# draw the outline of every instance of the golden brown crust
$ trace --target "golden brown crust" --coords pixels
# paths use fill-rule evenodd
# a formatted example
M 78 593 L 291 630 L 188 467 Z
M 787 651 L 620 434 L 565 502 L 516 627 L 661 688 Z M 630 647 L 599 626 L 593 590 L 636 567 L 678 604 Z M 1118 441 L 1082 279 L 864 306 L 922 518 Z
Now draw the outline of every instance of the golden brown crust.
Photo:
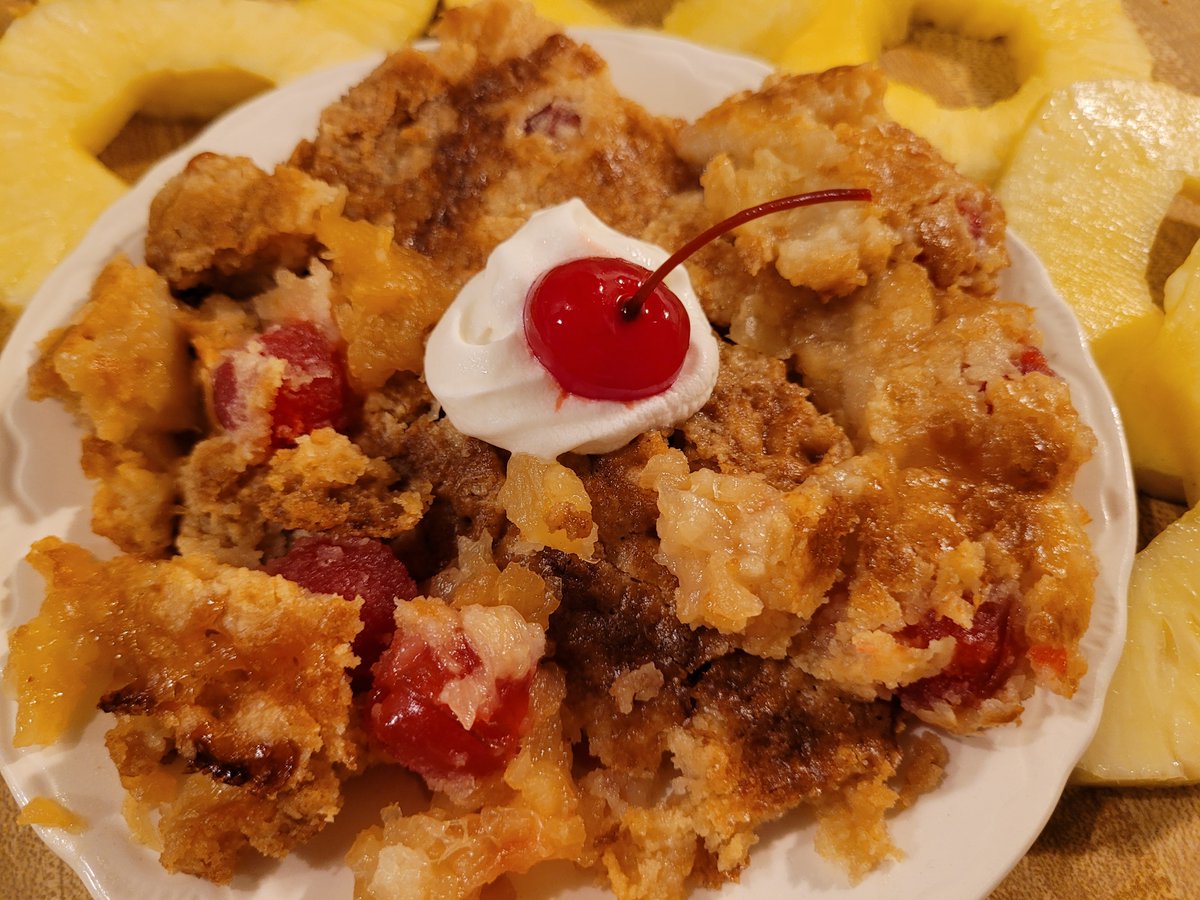
M 707 403 L 681 426 L 684 448 L 692 468 L 705 468 L 731 474 L 759 472 L 771 486 L 784 490 L 801 485 L 819 463 L 841 461 L 852 455 L 853 449 L 843 430 L 813 406 L 805 389 L 789 380 L 784 364 L 732 344 L 723 344 L 719 377 Z
M 560 34 L 545 34 L 544 25 L 521 32 L 529 12 L 496 4 L 479 18 L 447 16 L 441 48 L 431 54 L 403 53 L 391 58 L 324 115 L 316 139 L 299 147 L 291 162 L 310 174 L 348 189 L 345 214 L 396 228 L 396 241 L 439 261 L 451 275 L 454 289 L 483 264 L 494 245 L 510 235 L 536 210 L 580 196 L 602 220 L 627 233 L 641 234 L 665 200 L 690 181 L 690 174 L 671 149 L 672 124 L 653 118 L 615 92 L 600 56 Z
M 280 449 L 263 462 L 247 455 L 236 441 L 222 434 L 198 443 L 186 461 L 179 478 L 184 510 L 179 527 L 178 546 L 184 552 L 207 552 L 232 563 L 253 566 L 280 549 L 284 532 L 325 532 L 338 535 L 391 539 L 414 530 L 433 499 L 428 480 L 405 481 L 385 460 L 368 457 L 346 437 L 328 428 L 300 437 L 295 448 Z
M 1003 210 L 988 190 L 959 174 L 923 140 L 887 119 L 882 103 L 885 80 L 876 68 L 840 68 L 808 76 L 771 76 L 761 90 L 732 97 L 680 133 L 679 144 L 683 158 L 704 170 L 705 202 L 715 219 L 778 196 L 836 187 L 864 187 L 873 191 L 871 205 L 848 204 L 835 209 L 801 210 L 762 219 L 738 228 L 737 246 L 751 272 L 771 262 L 790 283 L 828 295 L 845 295 L 882 272 L 889 262 L 913 258 L 927 268 L 938 287 L 958 286 L 982 293 L 995 289 L 995 273 L 1006 264 Z
M 228 882 L 241 847 L 249 845 L 268 855 L 282 856 L 320 830 L 341 808 L 341 781 L 359 767 L 360 744 L 351 724 L 350 689 L 345 670 L 354 660 L 348 643 L 359 629 L 358 604 L 311 593 L 287 581 L 191 555 L 156 564 L 124 556 L 102 563 L 80 548 L 47 538 L 35 547 L 29 559 L 47 580 L 47 600 L 40 617 L 14 634 L 13 656 L 36 660 L 43 675 L 22 683 L 23 702 L 63 705 L 63 721 L 79 712 L 68 707 L 93 690 L 102 693 L 98 706 L 118 718 L 107 739 L 118 769 L 135 796 L 160 812 L 164 867 Z M 82 696 L 62 697 L 63 682 L 85 684 Z M 54 648 L 72 636 L 84 642 L 66 655 Z
M 101 440 L 122 444 L 142 434 L 160 434 L 191 429 L 199 426 L 186 334 L 181 326 L 180 315 L 162 280 L 146 267 L 133 265 L 125 256 L 117 256 L 104 267 L 93 286 L 89 301 L 66 328 L 55 332 L 41 343 L 41 357 L 30 372 L 30 398 L 55 397 L 86 420 Z M 142 375 L 135 382 L 127 377 L 132 366 Z
M 178 451 L 170 439 L 157 442 L 157 447 L 146 442 L 139 448 L 105 442 L 93 436 L 86 436 L 82 441 L 81 466 L 85 475 L 97 482 L 92 504 L 92 526 L 94 531 L 110 539 L 123 551 L 150 558 L 164 555 L 172 546 L 178 514 L 178 465 L 173 456 Z
M 169 181 L 151 203 L 145 249 L 147 264 L 163 276 L 174 292 L 202 288 L 244 294 L 263 288 L 280 268 L 303 271 L 316 248 L 314 236 L 319 210 L 339 203 L 338 190 L 284 166 L 269 175 L 258 169 L 249 159 L 202 152 L 190 161 L 184 171 Z
M 66 327 L 53 333 L 41 343 L 41 356 L 30 370 L 30 398 L 54 397 L 75 413 L 89 433 L 82 446 L 81 463 L 85 474 L 102 482 L 93 501 L 92 529 L 127 552 L 153 557 L 165 552 L 172 542 L 176 509 L 179 442 L 201 427 L 202 411 L 197 399 L 183 315 L 169 295 L 165 283 L 153 271 L 119 256 L 107 264 L 95 281 L 89 300 Z

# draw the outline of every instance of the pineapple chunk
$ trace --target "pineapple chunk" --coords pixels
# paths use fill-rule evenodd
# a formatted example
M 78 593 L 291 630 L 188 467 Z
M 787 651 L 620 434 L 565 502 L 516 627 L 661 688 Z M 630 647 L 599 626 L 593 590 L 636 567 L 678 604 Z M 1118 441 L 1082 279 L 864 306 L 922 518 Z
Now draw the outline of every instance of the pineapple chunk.
M 507 517 L 518 526 L 523 541 L 577 555 L 586 559 L 592 559 L 598 530 L 592 520 L 592 504 L 581 479 L 575 472 L 555 461 L 547 461 L 524 453 L 515 453 L 509 460 L 505 482 L 498 494 L 498 500 L 505 509 Z
M 884 103 L 890 114 L 902 124 L 926 138 L 965 173 L 991 183 L 1002 173 L 1020 136 L 1050 91 L 1081 81 L 1114 78 L 1150 80 L 1153 61 L 1150 52 L 1117 0 L 993 0 L 975 5 L 958 0 L 919 0 L 912 9 L 915 16 L 980 40 L 1006 38 L 1022 87 L 1012 96 L 984 108 L 944 109 L 930 96 L 908 85 L 892 83 Z
M 1132 458 L 1138 463 L 1139 470 L 1161 485 L 1164 480 L 1179 478 L 1189 503 L 1200 504 L 1200 245 L 1198 241 L 1183 265 L 1168 279 L 1165 286 L 1162 325 L 1146 353 L 1121 384 L 1118 397 L 1123 413 Z
M 24 826 L 40 826 L 48 828 L 58 828 L 74 834 L 82 833 L 86 828 L 87 824 L 86 820 L 74 813 L 54 798 L 39 796 L 31 799 L 21 810 L 16 820 L 16 824 Z
M 65 146 L 66 142 L 32 136 L 25 142 L 9 141 L 7 132 L 0 131 L 0 210 L 22 210 L 22 216 L 4 215 L 0 220 L 0 289 L 0 301 L 15 312 L 23 307 L 46 274 L 80 238 L 97 214 L 117 199 L 127 186 L 90 154 Z M 0 130 L 9 124 L 0 111 Z M 0 87 L 0 107 L 6 102 Z M 6 79 L 0 73 L 0 85 Z
M 541 17 L 565 26 L 598 26 L 615 27 L 621 24 L 602 9 L 587 0 L 529 0 Z M 454 8 L 472 5 L 477 0 L 443 0 L 443 7 Z
M 1099 729 L 1076 772 L 1076 778 L 1084 782 L 1117 784 L 1176 783 L 1200 781 L 1200 506 L 1166 528 L 1134 561 L 1129 596 L 1129 631 L 1123 655 L 1109 691 Z
M 0 258 L 0 299 L 22 306 L 48 271 L 82 235 L 95 216 L 122 193 L 126 185 L 94 159 L 166 74 L 221 72 L 224 86 L 283 82 L 311 70 L 364 55 L 369 48 L 348 35 L 332 32 L 311 14 L 288 5 L 241 0 L 60 0 L 39 6 L 13 24 L 0 43 L 0 209 L 25 211 L 23 217 L 5 216 L 0 231 L 5 251 Z
M 1011 225 L 1041 257 L 1058 289 L 1073 307 L 1124 416 L 1139 485 L 1164 496 L 1179 496 L 1186 463 L 1178 449 L 1193 429 L 1180 421 L 1197 409 L 1200 381 L 1188 382 L 1185 358 L 1163 359 L 1153 348 L 1164 326 L 1164 314 L 1153 301 L 1145 277 L 1155 236 L 1168 207 L 1190 176 L 1200 176 L 1200 100 L 1165 85 L 1120 81 L 1080 84 L 1055 93 L 1017 147 L 1010 169 L 997 188 Z M 1176 315 L 1181 325 L 1162 337 L 1164 347 L 1184 347 L 1183 323 L 1195 319 L 1194 302 L 1179 302 Z M 1173 387 L 1164 391 L 1164 376 Z
M 986 108 L 946 109 L 929 95 L 909 85 L 891 82 L 885 104 L 892 117 L 927 139 L 966 174 L 991 183 L 1002 172 L 1015 142 L 1049 91 L 1080 80 L 1108 78 L 1150 79 L 1153 59 L 1134 26 L 1123 13 L 1119 0 L 996 0 L 975 4 L 959 0 L 785 0 L 766 15 L 751 15 L 744 4 L 719 3 L 714 0 L 680 0 L 663 27 L 687 37 L 761 55 L 790 71 L 808 72 L 877 60 L 884 50 L 903 41 L 911 21 L 918 19 L 981 41 L 1006 38 L 1022 84 L 1017 93 Z

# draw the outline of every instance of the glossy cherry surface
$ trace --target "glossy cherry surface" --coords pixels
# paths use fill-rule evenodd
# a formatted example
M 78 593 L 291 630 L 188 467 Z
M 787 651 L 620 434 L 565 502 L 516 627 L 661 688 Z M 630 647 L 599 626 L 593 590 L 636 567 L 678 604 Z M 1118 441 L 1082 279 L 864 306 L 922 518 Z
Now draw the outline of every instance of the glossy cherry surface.
M 501 770 L 518 751 L 528 718 L 531 678 L 497 682 L 497 702 L 486 714 L 478 714 L 470 729 L 466 728 L 440 697 L 448 682 L 474 673 L 482 662 L 461 632 L 451 644 L 436 651 L 417 636 L 398 631 L 392 644 L 375 667 L 374 686 L 367 696 L 367 729 L 393 759 L 433 782 L 464 776 L 485 776 Z
M 622 312 L 622 306 L 631 300 L 651 273 L 648 269 L 621 259 L 590 257 L 570 261 L 545 272 L 531 288 L 525 308 L 525 335 L 534 355 L 568 393 L 593 399 L 634 400 L 660 393 L 671 386 L 683 365 L 689 344 L 690 328 L 688 316 L 680 300 L 664 285 L 652 293 L 641 310 L 631 316 Z

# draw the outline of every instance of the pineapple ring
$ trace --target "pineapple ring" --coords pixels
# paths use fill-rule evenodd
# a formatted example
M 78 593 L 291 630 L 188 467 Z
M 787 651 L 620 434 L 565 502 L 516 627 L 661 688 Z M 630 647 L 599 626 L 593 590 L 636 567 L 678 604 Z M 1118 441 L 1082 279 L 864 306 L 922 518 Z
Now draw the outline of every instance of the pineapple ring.
M 292 0 L 291 5 L 325 22 L 331 29 L 351 35 L 367 46 L 379 49 L 393 49 L 402 45 L 424 31 L 437 7 L 437 0 Z M 591 6 L 584 0 L 564 0 L 587 6 Z M 40 0 L 41 6 L 60 0 Z M 446 5 L 464 5 L 460 2 Z
M 1200 185 L 1200 99 L 1163 84 L 1116 81 L 1078 84 L 1053 93 L 1014 151 L 1011 166 L 996 189 L 1011 225 L 1039 255 L 1060 292 L 1072 306 L 1089 341 L 1090 348 L 1121 409 L 1135 472 L 1142 489 L 1170 498 L 1200 491 L 1200 436 L 1191 433 L 1200 404 L 1200 383 L 1190 382 L 1180 352 L 1194 357 L 1199 350 L 1168 349 L 1180 329 L 1164 327 L 1170 317 L 1153 300 L 1145 279 L 1156 234 L 1174 198 L 1190 181 Z
M 128 188 L 95 158 L 134 112 L 143 108 L 174 114 L 212 114 L 266 86 L 282 83 L 309 71 L 364 56 L 373 48 L 347 33 L 331 30 L 328 21 L 368 10 L 373 0 L 304 0 L 298 5 L 237 0 L 59 0 L 43 3 L 13 23 L 0 42 L 0 209 L 24 211 L 22 219 L 6 215 L 0 233 L 5 252 L 0 258 L 0 300 L 22 307 L 48 272 L 82 236 L 95 217 Z M 393 13 L 382 33 L 397 39 L 421 28 L 436 4 L 430 0 L 385 0 Z
M 539 16 L 562 25 L 573 26 L 594 26 L 617 27 L 620 23 L 607 13 L 587 0 L 529 0 L 535 8 Z M 443 5 L 447 8 L 465 7 L 473 4 L 477 0 L 443 0 Z
M 667 30 L 698 40 L 705 40 L 766 56 L 786 71 L 814 72 L 838 65 L 855 65 L 878 60 L 884 50 L 902 42 L 914 18 L 977 40 L 1007 39 L 1022 85 L 1015 94 L 986 108 L 943 108 L 931 96 L 910 85 L 892 81 L 884 103 L 895 119 L 927 139 L 963 172 L 989 183 L 1001 175 L 1017 139 L 1051 90 L 1077 81 L 1113 78 L 1151 79 L 1152 57 L 1118 0 L 907 0 L 785 0 L 747 0 L 733 5 L 721 0 L 680 0 L 663 25 Z
M 436 10 L 438 0 L 296 0 L 296 5 L 322 19 L 332 28 L 349 34 L 368 46 L 388 50 L 400 47 L 424 31 Z

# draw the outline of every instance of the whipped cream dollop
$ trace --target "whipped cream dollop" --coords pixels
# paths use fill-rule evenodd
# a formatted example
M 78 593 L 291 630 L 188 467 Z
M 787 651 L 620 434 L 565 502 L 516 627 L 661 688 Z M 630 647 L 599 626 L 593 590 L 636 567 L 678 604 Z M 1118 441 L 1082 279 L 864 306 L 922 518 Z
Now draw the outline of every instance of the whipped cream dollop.
M 453 425 L 461 432 L 513 452 L 526 453 L 549 460 L 565 452 L 602 453 L 618 449 L 646 430 L 675 425 L 694 414 L 708 399 L 716 382 L 719 357 L 717 341 L 682 265 L 664 279 L 681 302 L 689 318 L 689 345 L 681 370 L 672 385 L 659 394 L 633 401 L 590 399 L 567 393 L 531 352 L 524 330 L 524 308 L 531 286 L 545 271 L 571 260 L 596 256 L 621 258 L 653 270 L 670 256 L 664 249 L 620 233 L 597 219 L 580 199 L 535 213 L 513 236 L 495 248 L 484 270 L 470 279 L 431 332 L 424 359 L 426 383 Z M 624 364 L 619 356 L 611 360 L 614 367 Z

